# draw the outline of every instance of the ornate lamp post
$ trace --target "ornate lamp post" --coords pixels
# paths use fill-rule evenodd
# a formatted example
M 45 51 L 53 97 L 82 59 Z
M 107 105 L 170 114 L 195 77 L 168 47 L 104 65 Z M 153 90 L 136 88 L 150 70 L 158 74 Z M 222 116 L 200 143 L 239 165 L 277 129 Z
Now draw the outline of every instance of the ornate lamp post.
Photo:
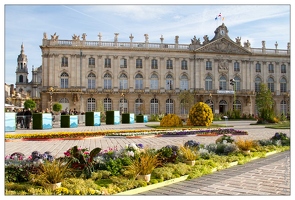
M 236 105 L 235 98 L 236 100 L 235 91 L 236 87 L 235 89 L 236 81 L 234 79 L 230 79 L 230 85 L 234 86 L 233 87 L 234 93 L 234 99 L 233 103 L 234 107 L 233 105 L 233 110 L 236 110 Z
M 124 108 L 125 98 L 125 94 L 123 93 L 121 93 L 122 102 L 121 106 L 122 112 L 121 111 L 122 115 L 124 112 Z
M 53 86 L 52 88 L 51 86 L 48 90 L 48 91 L 50 95 L 50 112 L 52 112 L 52 97 L 54 90 Z

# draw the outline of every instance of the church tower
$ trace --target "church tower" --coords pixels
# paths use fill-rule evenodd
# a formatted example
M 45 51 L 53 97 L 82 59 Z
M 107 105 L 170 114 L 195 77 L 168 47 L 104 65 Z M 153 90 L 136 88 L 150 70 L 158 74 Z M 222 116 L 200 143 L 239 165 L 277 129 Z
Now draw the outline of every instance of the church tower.
M 22 93 L 24 92 L 26 93 L 25 89 L 28 84 L 28 70 L 27 65 L 28 61 L 27 56 L 24 52 L 24 46 L 22 43 L 21 48 L 21 50 L 19 55 L 18 56 L 17 61 L 16 78 L 16 92 Z

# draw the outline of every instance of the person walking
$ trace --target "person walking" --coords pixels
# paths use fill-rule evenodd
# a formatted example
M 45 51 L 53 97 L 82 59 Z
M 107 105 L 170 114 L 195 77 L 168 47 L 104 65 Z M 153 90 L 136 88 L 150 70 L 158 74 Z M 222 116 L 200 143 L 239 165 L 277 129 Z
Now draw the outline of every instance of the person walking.
M 29 129 L 30 127 L 31 120 L 32 114 L 32 113 L 29 107 L 25 112 L 24 114 L 25 116 L 25 128 Z

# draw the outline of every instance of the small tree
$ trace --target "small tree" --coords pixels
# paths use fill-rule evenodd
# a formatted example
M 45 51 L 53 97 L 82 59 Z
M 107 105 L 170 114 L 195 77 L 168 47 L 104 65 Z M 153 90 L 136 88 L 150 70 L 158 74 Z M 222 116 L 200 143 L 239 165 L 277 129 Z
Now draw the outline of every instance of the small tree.
M 274 102 L 272 94 L 270 90 L 268 89 L 266 84 L 262 83 L 260 85 L 260 91 L 257 93 L 255 101 L 257 106 L 258 114 L 258 115 L 260 119 L 259 121 L 272 121 L 272 120 L 274 116 Z
M 29 109 L 33 110 L 36 106 L 35 100 L 34 102 L 32 99 L 29 99 L 25 101 L 24 104 L 25 109 L 31 108 Z
M 57 112 L 61 111 L 62 107 L 62 104 L 58 103 L 56 103 L 54 104 L 52 110 L 53 108 L 53 111 Z
M 181 91 L 179 95 L 178 96 L 178 97 L 181 107 L 188 111 L 189 111 L 189 110 L 192 106 L 194 103 L 194 97 L 192 93 L 189 92 L 191 91 L 183 90 L 185 91 Z

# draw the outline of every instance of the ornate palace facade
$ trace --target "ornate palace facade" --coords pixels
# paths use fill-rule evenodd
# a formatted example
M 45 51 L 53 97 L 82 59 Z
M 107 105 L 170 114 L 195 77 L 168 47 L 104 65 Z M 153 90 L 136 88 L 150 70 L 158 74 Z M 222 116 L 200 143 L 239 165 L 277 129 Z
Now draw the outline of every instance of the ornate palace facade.
M 200 101 L 208 103 L 215 113 L 223 113 L 234 108 L 238 109 L 245 114 L 256 114 L 255 96 L 261 82 L 267 84 L 273 95 L 277 114 L 289 112 L 290 94 L 290 43 L 286 44 L 286 49 L 277 49 L 278 44 L 274 44 L 274 49 L 266 49 L 264 40 L 261 48 L 252 48 L 248 41 L 242 44 L 239 37 L 232 40 L 228 35 L 228 29 L 223 23 L 214 31 L 215 35 L 210 41 L 206 34 L 202 41 L 194 37 L 189 44 L 178 44 L 178 36 L 175 36 L 175 43 L 171 44 L 164 43 L 164 37 L 160 37 L 160 43 L 150 43 L 148 34 L 145 34 L 145 42 L 133 42 L 132 33 L 128 42 L 118 42 L 119 33 L 115 33 L 114 41 L 102 41 L 102 35 L 98 34 L 98 41 L 87 41 L 85 32 L 81 37 L 74 34 L 71 40 L 60 40 L 56 33 L 48 38 L 45 32 L 41 47 L 42 53 L 42 85 L 40 89 L 41 99 L 40 107 L 43 109 L 51 107 L 54 102 L 61 102 L 64 108 L 75 109 L 81 112 L 96 110 L 103 106 L 105 110 L 120 110 L 124 112 L 150 114 L 173 113 L 180 115 L 189 113 L 177 96 L 184 90 L 191 92 L 196 103 Z M 234 85 L 230 85 L 230 79 L 235 79 Z

